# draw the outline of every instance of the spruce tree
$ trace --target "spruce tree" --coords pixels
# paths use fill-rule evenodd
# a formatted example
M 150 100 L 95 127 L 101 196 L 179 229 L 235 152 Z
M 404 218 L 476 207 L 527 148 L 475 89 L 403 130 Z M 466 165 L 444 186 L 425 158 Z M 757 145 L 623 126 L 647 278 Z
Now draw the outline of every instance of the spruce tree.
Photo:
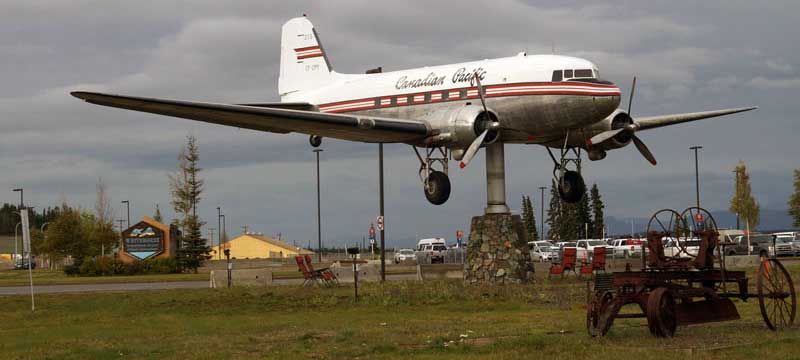
M 577 239 L 581 239 L 590 238 L 593 227 L 593 223 L 591 215 L 588 195 L 585 186 L 584 189 L 584 193 L 581 199 L 577 204 L 573 204 L 575 207 L 576 222 L 575 220 Z
M 593 184 L 590 193 L 591 204 L 592 210 L 592 220 L 593 226 L 591 232 L 591 236 L 594 238 L 599 239 L 603 238 L 605 225 L 604 222 L 604 207 L 599 190 L 596 184 Z
M 523 196 L 523 202 L 522 206 L 523 210 L 524 223 L 528 237 L 528 241 L 534 241 L 538 240 L 538 233 L 536 225 L 536 220 L 535 213 L 530 196 Z
M 794 192 L 788 201 L 789 213 L 793 220 L 793 227 L 800 227 L 800 169 L 796 169 L 794 172 Z
M 557 241 L 562 240 L 561 233 L 561 203 L 555 181 L 551 181 L 551 185 L 549 206 L 547 212 L 547 217 L 546 221 L 549 228 L 547 236 L 550 240 Z
M 195 137 L 190 135 L 187 139 L 187 143 L 178 156 L 179 163 L 176 173 L 170 175 L 170 181 L 173 205 L 177 215 L 181 217 L 179 222 L 183 229 L 184 236 L 179 246 L 178 261 L 184 269 L 191 269 L 196 273 L 199 266 L 209 258 L 210 249 L 207 245 L 207 240 L 202 237 L 201 228 L 204 224 L 197 215 L 197 208 L 203 188 L 204 181 L 199 178 L 199 172 L 203 169 L 199 168 L 199 153 Z
M 750 175 L 747 170 L 745 165 L 741 160 L 735 169 L 736 175 L 736 190 L 734 195 L 731 199 L 729 209 L 732 213 L 739 214 L 740 218 L 744 219 L 747 229 L 754 230 L 760 222 L 760 207 L 758 203 L 752 195 L 750 180 Z

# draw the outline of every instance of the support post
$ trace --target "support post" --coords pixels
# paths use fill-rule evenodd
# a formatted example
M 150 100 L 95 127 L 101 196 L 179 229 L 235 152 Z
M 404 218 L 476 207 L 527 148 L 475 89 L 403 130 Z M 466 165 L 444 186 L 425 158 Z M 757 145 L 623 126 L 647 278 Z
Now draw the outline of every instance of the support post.
M 381 282 L 385 282 L 385 231 L 384 202 L 384 174 L 383 151 L 383 143 L 379 143 L 379 184 L 380 200 L 379 209 L 380 215 L 384 220 L 384 225 L 380 229 L 380 254 Z
M 504 151 L 504 144 L 501 142 L 496 142 L 486 146 L 486 166 L 487 188 L 487 206 L 485 209 L 485 214 L 509 214 L 511 209 L 506 205 L 505 182 Z

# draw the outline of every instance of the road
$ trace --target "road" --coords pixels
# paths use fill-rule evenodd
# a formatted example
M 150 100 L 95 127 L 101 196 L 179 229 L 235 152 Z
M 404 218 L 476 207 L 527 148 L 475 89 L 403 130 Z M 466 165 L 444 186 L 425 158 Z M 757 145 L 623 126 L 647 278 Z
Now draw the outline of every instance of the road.
M 209 287 L 209 281 L 176 281 L 172 282 L 127 283 L 87 284 L 49 285 L 38 285 L 34 284 L 34 294 L 53 293 L 69 293 L 92 292 L 107 292 L 130 291 L 172 289 L 205 288 Z M 0 296 L 18 295 L 29 294 L 30 290 L 29 286 L 11 286 L 9 287 L 0 287 Z

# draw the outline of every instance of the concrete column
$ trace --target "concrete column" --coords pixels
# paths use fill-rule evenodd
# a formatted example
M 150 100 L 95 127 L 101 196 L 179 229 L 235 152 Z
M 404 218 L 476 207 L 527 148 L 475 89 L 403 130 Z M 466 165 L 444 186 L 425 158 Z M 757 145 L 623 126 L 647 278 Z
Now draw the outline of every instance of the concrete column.
M 485 214 L 506 214 L 510 213 L 510 208 L 506 205 L 505 184 L 504 149 L 504 144 L 500 141 L 487 145 L 485 150 L 486 154 L 487 193 L 487 206 L 485 209 Z

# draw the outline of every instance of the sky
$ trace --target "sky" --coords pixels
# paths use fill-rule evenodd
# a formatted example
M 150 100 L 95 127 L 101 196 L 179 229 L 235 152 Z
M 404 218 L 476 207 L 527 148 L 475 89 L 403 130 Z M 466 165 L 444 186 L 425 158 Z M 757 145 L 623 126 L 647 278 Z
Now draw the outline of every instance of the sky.
M 0 1 L 0 202 L 19 202 L 12 188 L 24 187 L 26 204 L 42 208 L 63 202 L 92 210 L 98 178 L 107 184 L 117 219 L 126 217 L 121 200 L 130 200 L 132 219 L 152 215 L 157 203 L 168 220 L 174 215 L 169 204 L 168 174 L 175 169 L 177 155 L 189 134 L 197 136 L 205 188 L 198 214 L 213 227 L 217 227 L 216 207 L 222 207 L 229 236 L 237 235 L 243 227 L 304 245 L 317 239 L 315 163 L 306 135 L 266 133 L 90 105 L 68 95 L 71 90 L 84 90 L 189 100 L 238 103 L 277 101 L 280 28 L 285 21 L 305 13 L 312 21 L 336 72 L 357 73 L 378 66 L 393 70 L 515 55 L 521 51 L 570 55 L 588 59 L 599 65 L 601 76 L 621 86 L 625 108 L 633 75 L 638 77 L 632 112 L 634 117 L 755 105 L 757 111 L 637 133 L 659 160 L 657 168 L 648 164 L 632 146 L 612 151 L 599 162 L 584 161 L 585 182 L 598 185 L 606 205 L 606 216 L 643 218 L 661 208 L 684 209 L 694 202 L 694 158 L 689 146 L 700 145 L 701 205 L 713 210 L 727 209 L 734 183 L 732 172 L 737 162 L 744 160 L 752 174 L 753 194 L 764 209 L 784 210 L 792 188 L 792 170 L 800 167 L 798 140 L 800 104 L 800 42 L 794 41 L 800 4 L 792 1 L 661 1 L 557 2 L 500 0 L 489 2 L 445 1 L 411 3 L 362 1 L 100 1 Z M 468 230 L 471 217 L 482 214 L 485 203 L 485 172 L 482 152 L 464 171 L 451 162 L 452 195 L 443 207 L 427 203 L 417 176 L 418 161 L 409 145 L 385 145 L 387 247 L 407 246 L 417 237 L 443 236 L 453 240 L 457 228 Z M 377 145 L 324 139 L 320 165 L 323 243 L 337 245 L 359 243 L 378 213 Z M 542 146 L 506 145 L 507 193 L 509 205 L 517 211 L 523 194 L 531 195 L 538 212 L 539 186 L 550 186 L 552 163 Z

